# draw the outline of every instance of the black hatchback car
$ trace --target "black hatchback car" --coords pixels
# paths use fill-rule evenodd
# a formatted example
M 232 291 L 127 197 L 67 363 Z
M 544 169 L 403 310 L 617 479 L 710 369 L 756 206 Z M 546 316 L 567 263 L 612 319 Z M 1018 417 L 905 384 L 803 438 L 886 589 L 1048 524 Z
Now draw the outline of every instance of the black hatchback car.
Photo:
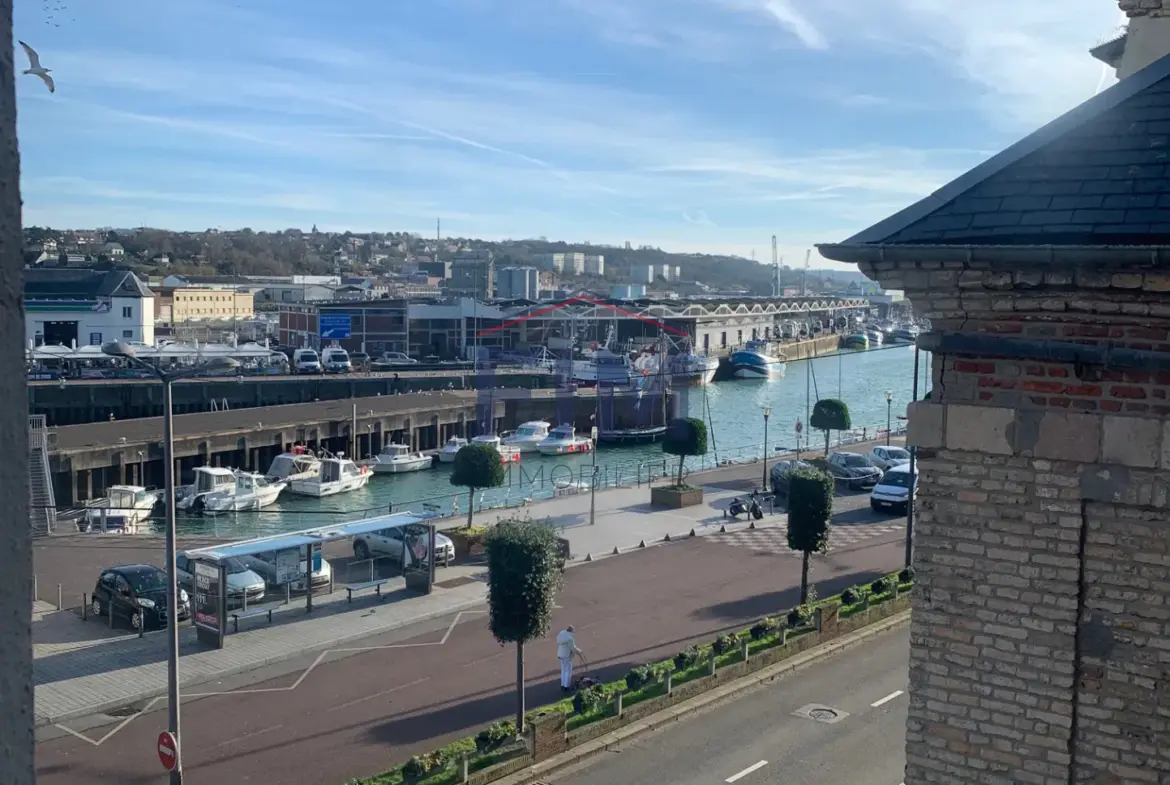
M 773 493 L 779 496 L 787 496 L 790 488 L 792 473 L 799 470 L 815 469 L 811 464 L 798 460 L 781 460 L 773 464 L 770 471 L 770 481 Z
M 94 588 L 91 603 L 91 610 L 95 616 L 102 616 L 108 613 L 112 614 L 114 620 L 125 619 L 133 630 L 166 628 L 167 622 L 167 573 L 154 565 L 137 564 L 107 568 L 101 573 Z M 191 608 L 189 597 L 185 590 L 180 590 L 177 616 L 180 621 L 190 618 Z

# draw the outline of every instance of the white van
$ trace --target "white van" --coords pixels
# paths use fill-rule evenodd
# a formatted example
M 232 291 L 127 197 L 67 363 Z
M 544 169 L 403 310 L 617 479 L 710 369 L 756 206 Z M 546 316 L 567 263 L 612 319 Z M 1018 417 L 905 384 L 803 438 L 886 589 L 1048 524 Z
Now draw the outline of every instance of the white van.
M 322 350 L 321 363 L 326 373 L 349 373 L 352 369 L 352 365 L 348 354 L 345 349 L 338 346 L 332 346 Z
M 302 348 L 296 350 L 293 355 L 292 363 L 293 369 L 297 374 L 320 373 L 322 369 L 319 357 L 316 351 L 310 348 Z
M 896 464 L 887 470 L 871 491 L 871 508 L 875 511 L 884 510 L 907 511 L 912 491 L 915 498 L 917 490 L 917 477 L 911 478 L 909 464 Z

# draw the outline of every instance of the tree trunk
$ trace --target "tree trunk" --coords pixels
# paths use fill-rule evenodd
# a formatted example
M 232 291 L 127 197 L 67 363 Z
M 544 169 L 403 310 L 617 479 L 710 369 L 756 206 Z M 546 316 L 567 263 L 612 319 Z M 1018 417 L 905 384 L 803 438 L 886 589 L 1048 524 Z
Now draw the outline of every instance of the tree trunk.
M 473 524 L 474 493 L 474 487 L 469 487 L 469 501 L 468 508 L 467 527 L 471 528 Z
M 800 592 L 800 604 L 806 604 L 808 596 L 808 577 L 809 557 L 810 555 L 808 551 L 803 551 L 802 556 L 801 585 Z
M 825 429 L 825 450 L 824 455 L 827 457 L 829 453 L 830 441 L 831 432 L 829 429 Z
M 685 456 L 680 456 L 678 472 L 676 485 L 681 486 L 683 481 L 683 472 L 684 466 Z
M 518 733 L 524 731 L 525 703 L 524 653 L 524 643 L 518 640 L 516 652 L 517 705 L 515 725 Z

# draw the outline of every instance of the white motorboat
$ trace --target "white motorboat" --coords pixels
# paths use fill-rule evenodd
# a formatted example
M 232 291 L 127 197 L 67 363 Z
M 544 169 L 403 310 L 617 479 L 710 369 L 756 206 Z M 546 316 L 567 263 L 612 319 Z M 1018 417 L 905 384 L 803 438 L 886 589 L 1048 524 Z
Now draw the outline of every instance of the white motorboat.
M 570 424 L 566 424 L 554 428 L 546 439 L 541 442 L 538 447 L 539 451 L 542 455 L 551 456 L 591 452 L 594 446 L 592 441 L 589 437 L 576 435 L 574 427 Z
M 412 451 L 408 445 L 391 443 L 383 446 L 381 452 L 377 455 L 361 462 L 361 465 L 370 468 L 375 474 L 386 473 L 404 473 L 422 470 L 432 466 L 433 461 L 431 457 L 416 451 Z
M 521 453 L 528 452 L 539 452 L 538 447 L 541 442 L 548 437 L 551 427 L 550 423 L 543 421 L 531 421 L 521 424 L 514 432 L 502 434 L 502 445 L 515 447 L 519 449 Z
M 285 481 L 270 482 L 261 474 L 236 470 L 235 475 L 235 485 L 202 495 L 195 503 L 195 507 L 207 512 L 228 512 L 258 510 L 275 502 L 288 485 Z
M 438 454 L 440 462 L 445 463 L 450 463 L 454 462 L 456 453 L 470 442 L 462 437 L 451 437 Z
M 195 482 L 189 485 L 183 486 L 176 489 L 176 506 L 177 510 L 198 512 L 205 509 L 205 497 L 223 492 L 233 493 L 236 481 L 234 471 L 228 468 L 203 466 L 195 468 Z
M 105 489 L 108 496 L 88 502 L 84 520 L 85 531 L 96 533 L 109 532 L 136 533 L 145 528 L 151 512 L 162 496 L 160 492 L 140 486 L 114 485 Z
M 373 474 L 368 467 L 360 467 L 351 460 L 339 455 L 321 458 L 319 474 L 313 478 L 292 481 L 289 485 L 289 490 L 297 494 L 316 497 L 324 497 L 357 490 L 366 486 Z
M 677 385 L 696 386 L 706 385 L 713 381 L 719 366 L 719 359 L 690 351 L 672 356 L 667 370 L 672 382 Z
M 283 453 L 275 457 L 266 474 L 266 478 L 271 482 L 285 481 L 289 483 L 302 480 L 310 480 L 317 477 L 320 471 L 320 460 L 301 446 L 295 446 L 291 451 Z
M 499 452 L 503 463 L 519 462 L 521 455 L 521 451 L 517 446 L 503 444 L 501 437 L 492 435 L 481 435 L 474 437 L 471 441 L 472 444 L 480 444 L 493 447 Z
M 919 336 L 921 332 L 920 328 L 912 324 L 899 327 L 894 330 L 891 335 L 891 342 L 899 344 L 911 344 L 915 342 Z
M 748 341 L 744 349 L 734 352 L 730 355 L 729 360 L 734 376 L 738 378 L 754 378 L 773 379 L 783 377 L 786 369 L 786 359 L 782 353 L 773 354 L 769 347 L 768 341 L 758 340 Z

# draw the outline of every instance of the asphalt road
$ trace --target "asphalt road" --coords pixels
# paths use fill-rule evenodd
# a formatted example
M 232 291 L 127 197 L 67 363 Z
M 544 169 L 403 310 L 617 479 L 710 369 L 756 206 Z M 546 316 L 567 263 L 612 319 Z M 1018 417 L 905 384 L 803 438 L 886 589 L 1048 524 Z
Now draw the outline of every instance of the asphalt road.
M 373 773 L 508 715 L 514 710 L 514 651 L 493 641 L 482 613 L 465 613 L 369 640 L 367 651 L 327 656 L 314 668 L 315 655 L 187 691 L 216 694 L 184 701 L 182 736 L 187 785 L 298 783 L 302 785 L 338 785 L 349 777 Z M 624 674 L 631 666 L 667 656 L 688 645 L 788 608 L 796 602 L 801 560 L 781 548 L 780 535 L 761 532 L 761 540 L 726 534 L 676 542 L 568 570 L 552 630 L 573 623 L 594 675 L 609 679 Z M 165 706 L 139 716 L 129 711 L 68 724 L 71 731 L 50 727 L 40 733 L 37 760 L 39 785 L 143 784 L 165 781 L 155 751 L 156 734 L 165 727 Z M 894 532 L 813 560 L 811 576 L 823 596 L 902 566 L 902 536 Z M 555 647 L 551 636 L 528 647 L 528 699 L 531 706 L 557 699 Z M 871 515 L 868 507 L 841 515 Z M 875 517 L 873 525 L 889 524 L 891 519 Z M 853 530 L 868 525 L 854 520 Z
M 828 659 L 714 709 L 699 712 L 653 733 L 622 744 L 574 769 L 547 779 L 552 785 L 712 785 L 735 782 L 739 785 L 901 785 L 905 765 L 904 746 L 908 681 L 908 629 L 904 625 L 850 651 Z M 846 713 L 829 724 L 797 713 L 813 704 Z

